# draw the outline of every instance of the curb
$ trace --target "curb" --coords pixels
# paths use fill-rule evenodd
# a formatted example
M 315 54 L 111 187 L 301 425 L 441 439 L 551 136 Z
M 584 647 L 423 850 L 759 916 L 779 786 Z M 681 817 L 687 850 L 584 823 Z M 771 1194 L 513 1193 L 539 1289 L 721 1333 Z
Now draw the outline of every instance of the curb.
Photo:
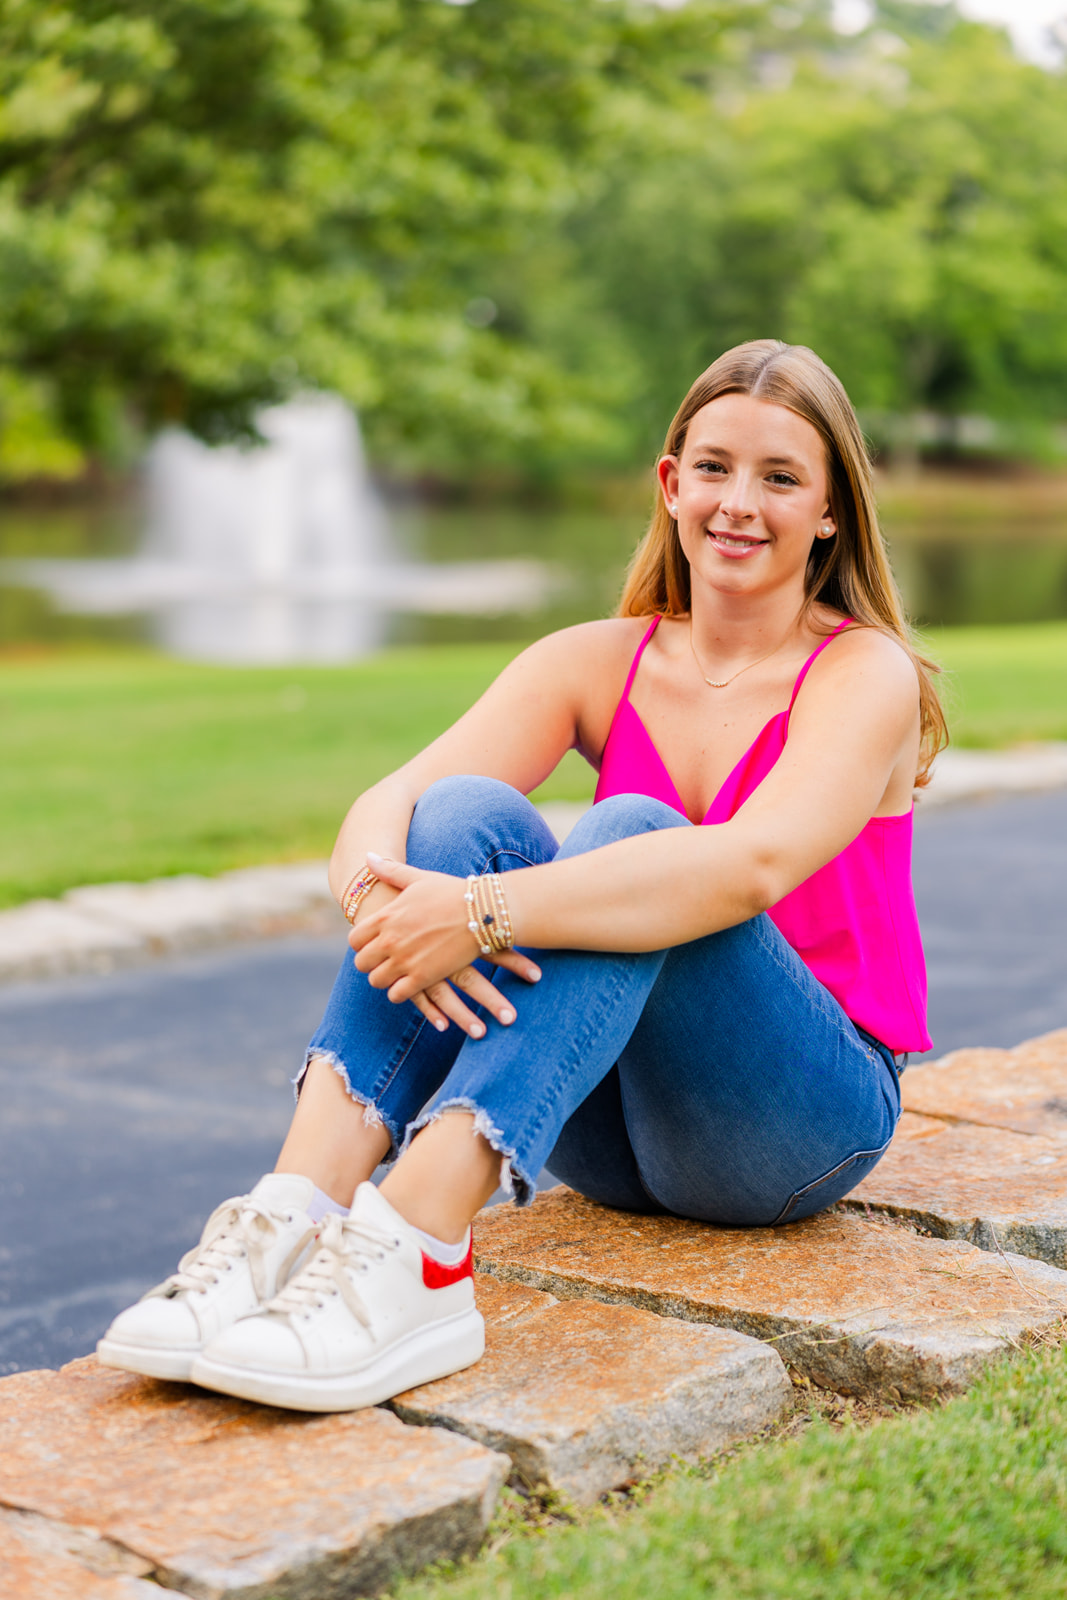
M 84 973 L 102 973 L 164 955 L 297 933 L 343 937 L 346 926 L 328 888 L 325 860 L 239 869 L 211 878 L 188 874 L 140 883 L 115 883 L 71 889 L 58 900 L 37 900 L 0 914 L 0 983 Z M 939 757 L 933 781 L 918 801 L 921 811 L 985 797 L 1067 786 L 1067 743 L 1035 745 L 1007 751 L 948 750 Z M 586 803 L 556 801 L 538 808 L 562 841 L 587 807 Z

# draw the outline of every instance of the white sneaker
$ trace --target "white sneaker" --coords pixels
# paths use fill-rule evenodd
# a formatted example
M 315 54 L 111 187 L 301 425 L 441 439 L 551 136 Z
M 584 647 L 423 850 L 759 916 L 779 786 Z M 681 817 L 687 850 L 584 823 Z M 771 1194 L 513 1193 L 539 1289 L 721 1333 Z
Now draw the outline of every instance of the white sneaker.
M 249 1195 L 224 1201 L 209 1218 L 198 1246 L 183 1257 L 178 1271 L 118 1316 L 97 1345 L 97 1357 L 103 1364 L 163 1379 L 188 1380 L 194 1360 L 207 1342 L 239 1318 L 253 1312 L 275 1295 L 314 1245 L 320 1230 L 305 1211 L 314 1191 L 310 1179 L 288 1174 L 270 1174 L 261 1179 Z
M 484 1352 L 484 1323 L 474 1304 L 472 1253 L 469 1241 L 465 1261 L 455 1268 L 444 1267 L 425 1254 L 415 1233 L 372 1184 L 359 1185 L 350 1217 L 327 1216 L 318 1251 L 259 1314 L 246 1317 L 218 1334 L 192 1366 L 192 1381 L 223 1393 L 297 1410 L 346 1411 L 377 1404 L 406 1389 L 455 1372 L 476 1362 Z

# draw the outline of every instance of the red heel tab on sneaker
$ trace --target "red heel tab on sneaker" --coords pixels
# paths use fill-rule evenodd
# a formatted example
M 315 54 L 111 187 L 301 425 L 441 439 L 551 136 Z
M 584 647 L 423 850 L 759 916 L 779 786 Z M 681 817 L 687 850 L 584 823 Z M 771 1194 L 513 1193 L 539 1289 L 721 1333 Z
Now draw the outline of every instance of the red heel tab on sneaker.
M 423 1281 L 426 1288 L 439 1289 L 456 1283 L 467 1277 L 473 1278 L 473 1238 L 465 1258 L 459 1265 L 451 1266 L 444 1265 L 435 1260 L 423 1250 L 422 1254 Z

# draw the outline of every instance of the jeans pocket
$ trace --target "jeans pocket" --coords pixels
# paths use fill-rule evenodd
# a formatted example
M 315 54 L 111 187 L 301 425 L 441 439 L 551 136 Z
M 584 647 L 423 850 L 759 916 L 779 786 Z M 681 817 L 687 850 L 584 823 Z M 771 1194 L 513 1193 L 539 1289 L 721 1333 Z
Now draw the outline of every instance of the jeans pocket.
M 856 1186 L 874 1167 L 889 1147 L 890 1139 L 878 1149 L 856 1151 L 808 1184 L 793 1193 L 771 1226 L 777 1226 L 791 1220 L 801 1220 L 835 1203 Z

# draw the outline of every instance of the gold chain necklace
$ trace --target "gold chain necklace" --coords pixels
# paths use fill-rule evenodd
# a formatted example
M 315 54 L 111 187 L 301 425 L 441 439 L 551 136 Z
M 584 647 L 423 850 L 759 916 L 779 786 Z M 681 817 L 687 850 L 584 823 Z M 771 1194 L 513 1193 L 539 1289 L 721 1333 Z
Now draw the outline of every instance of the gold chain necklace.
M 788 635 L 770 652 L 740 669 L 729 678 L 721 682 L 710 679 L 705 673 L 695 649 L 692 632 L 692 615 L 690 619 L 689 642 L 692 655 L 704 682 L 710 687 L 721 689 L 729 686 L 739 676 L 769 659 L 781 649 L 785 643 Z

